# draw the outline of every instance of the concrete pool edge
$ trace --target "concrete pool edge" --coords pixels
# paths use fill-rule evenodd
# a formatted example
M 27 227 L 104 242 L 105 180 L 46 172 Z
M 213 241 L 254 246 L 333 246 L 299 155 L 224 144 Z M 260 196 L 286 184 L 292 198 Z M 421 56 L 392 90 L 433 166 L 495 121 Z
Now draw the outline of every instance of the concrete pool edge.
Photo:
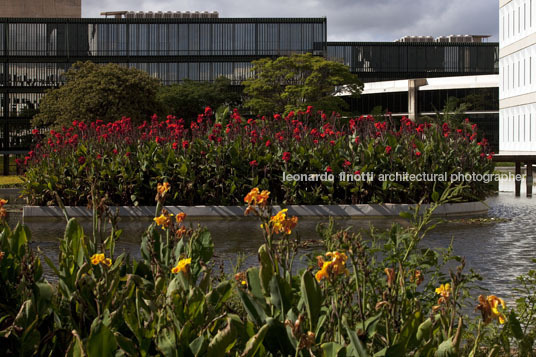
M 292 216 L 304 217 L 366 218 L 398 217 L 401 212 L 409 211 L 417 206 L 413 204 L 388 204 L 332 205 L 290 205 L 283 208 L 288 208 L 288 214 Z M 172 214 L 183 212 L 193 218 L 223 219 L 244 217 L 245 206 L 166 206 L 165 208 Z M 485 202 L 465 202 L 463 203 L 451 203 L 439 206 L 433 214 L 437 216 L 459 216 L 487 214 L 489 207 Z M 23 218 L 44 218 L 63 217 L 63 211 L 58 206 L 23 206 Z M 154 217 L 155 206 L 121 206 L 119 207 L 110 207 L 112 211 L 119 209 L 119 217 L 130 218 L 147 218 Z M 68 217 L 91 217 L 92 211 L 86 207 L 66 206 Z M 273 206 L 275 212 L 281 210 L 282 206 Z M 421 212 L 429 206 L 422 205 Z

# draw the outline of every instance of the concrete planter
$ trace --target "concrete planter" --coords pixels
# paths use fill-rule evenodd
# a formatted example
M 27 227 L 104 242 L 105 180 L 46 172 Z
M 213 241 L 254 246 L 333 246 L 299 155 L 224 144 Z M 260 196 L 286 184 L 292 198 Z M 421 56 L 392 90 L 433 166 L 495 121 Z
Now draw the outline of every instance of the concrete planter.
M 287 206 L 289 215 L 307 218 L 323 217 L 348 218 L 367 218 L 398 217 L 401 212 L 409 211 L 417 205 L 410 204 L 360 204 L 358 205 L 295 205 Z M 167 210 L 174 214 L 184 212 L 191 218 L 214 219 L 224 219 L 244 217 L 245 206 L 166 206 Z M 483 202 L 470 202 L 466 203 L 458 203 L 446 204 L 436 209 L 435 216 L 466 216 L 487 214 L 488 206 Z M 23 218 L 41 218 L 64 217 L 61 209 L 56 206 L 45 207 L 41 206 L 23 206 Z M 112 207 L 112 210 L 119 209 L 119 216 L 126 218 L 149 218 L 154 216 L 155 206 L 149 206 L 135 207 L 131 206 L 123 206 L 119 207 Z M 92 211 L 84 207 L 68 206 L 66 211 L 70 217 L 91 217 Z M 279 211 L 282 207 L 274 205 L 274 211 Z M 423 205 L 422 212 L 429 205 Z

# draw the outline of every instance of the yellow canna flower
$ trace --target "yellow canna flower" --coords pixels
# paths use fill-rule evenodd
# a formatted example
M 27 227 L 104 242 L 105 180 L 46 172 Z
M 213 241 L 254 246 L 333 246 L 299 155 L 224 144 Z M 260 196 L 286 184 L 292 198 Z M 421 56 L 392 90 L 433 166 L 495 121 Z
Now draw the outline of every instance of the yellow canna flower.
M 94 254 L 90 259 L 92 265 L 104 264 L 105 265 L 109 267 L 112 265 L 112 260 L 109 258 L 105 258 L 105 254 L 101 253 L 99 254 Z
M 499 298 L 494 295 L 492 295 L 485 297 L 481 294 L 478 299 L 479 303 L 475 309 L 475 310 L 480 310 L 482 315 L 483 321 L 485 324 L 489 323 L 493 319 L 497 319 L 501 325 L 506 322 L 506 318 L 503 312 L 498 309 L 500 303 L 503 310 L 507 307 L 503 299 Z
M 102 262 L 105 258 L 105 255 L 101 253 L 102 254 L 94 254 L 90 259 L 92 265 L 97 265 Z
M 157 191 L 160 195 L 164 195 L 166 193 L 170 190 L 171 186 L 168 182 L 165 182 L 161 184 L 159 182 L 157 185 Z
M 325 261 L 321 256 L 317 257 L 317 262 L 320 267 L 321 264 L 321 269 L 315 274 L 315 278 L 319 281 L 332 275 L 335 276 L 343 274 L 349 275 L 349 271 L 346 267 L 347 255 L 343 252 L 339 252 L 336 251 L 332 252 L 327 252 L 325 256 L 332 259 L 329 261 Z
M 155 217 L 153 220 L 155 221 L 157 225 L 162 226 L 163 229 L 169 227 L 171 224 L 171 220 L 170 215 L 161 214 L 159 217 Z
M 491 307 L 491 311 L 494 317 L 498 318 L 498 319 L 501 324 L 505 324 L 505 317 L 503 313 L 498 310 L 498 305 L 500 304 L 501 305 L 503 310 L 507 307 L 503 299 L 497 297 L 493 295 L 487 297 L 487 301 L 488 301 Z
M 4 206 L 4 205 L 8 203 L 8 200 L 2 199 L 0 199 L 0 208 Z
M 451 292 L 451 288 L 450 283 L 446 283 L 448 284 L 441 284 L 440 287 L 436 288 L 435 292 L 439 295 L 440 295 L 444 298 L 448 298 L 449 297 Z
M 323 262 L 321 269 L 315 274 L 315 277 L 317 281 L 321 281 L 323 279 L 328 277 L 329 275 L 329 269 L 331 265 L 331 262 Z
M 180 259 L 176 266 L 171 269 L 172 273 L 176 274 L 180 272 L 186 273 L 190 264 L 191 264 L 191 258 Z

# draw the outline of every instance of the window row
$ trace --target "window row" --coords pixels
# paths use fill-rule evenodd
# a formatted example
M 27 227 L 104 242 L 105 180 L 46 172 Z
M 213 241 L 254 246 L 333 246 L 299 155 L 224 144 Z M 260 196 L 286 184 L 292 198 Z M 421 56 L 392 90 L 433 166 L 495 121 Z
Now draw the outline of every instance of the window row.
M 524 94 L 536 91 L 536 82 L 535 78 L 536 70 L 536 45 L 534 45 L 514 53 L 505 57 L 500 59 L 500 74 L 499 78 L 501 90 L 501 98 L 505 98 Z
M 0 56 L 7 50 L 11 56 L 65 56 L 116 56 L 213 55 L 276 55 L 294 53 L 312 52 L 316 43 L 325 43 L 326 37 L 325 24 L 319 23 L 196 23 L 175 24 L 162 23 L 156 24 L 118 23 L 104 24 L 16 23 L 9 25 L 8 44 L 3 44 L 5 25 L 0 23 Z
M 194 62 L 192 63 L 139 63 L 119 64 L 123 66 L 137 68 L 147 72 L 152 76 L 161 80 L 163 84 L 167 85 L 183 81 L 186 79 L 197 81 L 213 81 L 219 77 L 223 76 L 228 78 L 235 84 L 239 84 L 243 81 L 252 77 L 252 64 L 249 62 Z M 0 64 L 0 87 L 4 86 L 4 83 L 11 87 L 55 87 L 65 82 L 65 72 L 70 68 L 71 64 L 65 63 L 8 63 L 8 73 L 3 72 L 4 67 Z
M 500 22 L 499 37 L 501 41 L 501 46 L 505 46 L 526 36 L 534 32 L 534 28 L 536 19 L 536 0 L 514 0 L 509 3 L 500 9 Z
M 523 105 L 525 106 L 501 109 L 500 114 L 500 140 L 501 150 L 507 151 L 511 150 L 514 151 L 532 151 L 536 150 L 536 104 Z

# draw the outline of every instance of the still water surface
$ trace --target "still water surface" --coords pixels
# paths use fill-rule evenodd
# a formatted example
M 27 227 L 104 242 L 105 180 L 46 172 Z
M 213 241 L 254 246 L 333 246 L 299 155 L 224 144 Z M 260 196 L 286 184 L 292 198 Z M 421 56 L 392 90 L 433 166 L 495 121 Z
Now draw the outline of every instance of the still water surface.
M 536 267 L 532 260 L 536 255 L 536 198 L 515 198 L 512 192 L 502 192 L 486 201 L 490 207 L 488 217 L 502 218 L 508 220 L 491 223 L 452 223 L 441 226 L 432 231 L 421 244 L 425 247 L 446 248 L 453 241 L 454 254 L 466 257 L 467 269 L 471 268 L 483 276 L 484 280 L 480 285 L 498 295 L 511 299 L 516 277 Z M 236 253 L 241 253 L 247 256 L 246 264 L 253 265 L 256 260 L 256 251 L 263 242 L 258 220 L 245 218 L 240 220 L 225 220 L 197 222 L 190 222 L 194 225 L 201 223 L 211 231 L 214 240 L 216 259 L 224 263 L 228 270 L 236 261 Z M 34 246 L 39 247 L 44 254 L 57 262 L 58 252 L 58 237 L 62 236 L 65 224 L 62 220 L 47 221 L 32 219 L 25 219 L 33 234 Z M 137 221 L 122 222 L 120 228 L 124 229 L 124 233 L 117 244 L 117 252 L 128 252 L 134 258 L 140 258 L 139 248 L 140 236 L 151 220 Z M 318 239 L 314 229 L 318 223 L 328 220 L 301 219 L 296 231 L 305 239 Z M 350 225 L 356 228 L 365 228 L 372 224 L 382 227 L 387 227 L 392 223 L 392 219 L 374 220 L 339 220 L 338 224 L 344 226 Z M 90 226 L 86 221 L 85 226 L 86 232 L 90 232 Z

